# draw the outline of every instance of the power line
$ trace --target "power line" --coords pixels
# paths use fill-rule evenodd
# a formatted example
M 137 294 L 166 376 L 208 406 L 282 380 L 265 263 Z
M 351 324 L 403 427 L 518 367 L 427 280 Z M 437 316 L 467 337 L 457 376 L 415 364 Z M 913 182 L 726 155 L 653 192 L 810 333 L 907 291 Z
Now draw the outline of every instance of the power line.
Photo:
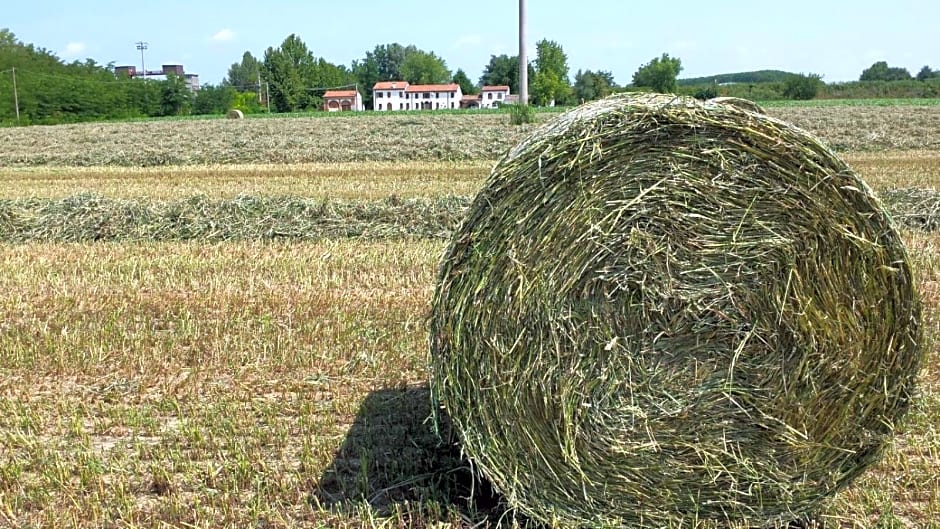
M 348 84 L 344 85 L 329 87 L 319 87 L 307 88 L 304 90 L 311 91 L 323 91 L 339 89 L 346 88 L 356 88 L 358 91 L 358 84 Z

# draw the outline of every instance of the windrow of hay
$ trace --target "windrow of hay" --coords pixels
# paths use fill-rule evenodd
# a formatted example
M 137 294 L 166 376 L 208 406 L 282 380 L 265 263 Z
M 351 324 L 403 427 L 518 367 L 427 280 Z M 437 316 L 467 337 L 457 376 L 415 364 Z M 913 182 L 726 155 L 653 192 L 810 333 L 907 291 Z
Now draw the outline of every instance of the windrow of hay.
M 472 462 L 517 509 L 545 523 L 576 526 L 685 527 L 700 520 L 768 526 L 810 515 L 875 461 L 909 407 L 922 354 L 920 308 L 906 251 L 888 215 L 865 183 L 814 137 L 784 122 L 734 106 L 656 95 L 623 95 L 583 106 L 540 128 L 502 159 L 474 202 L 443 258 L 430 318 L 431 391 L 448 416 Z
M 401 199 L 393 197 L 378 201 L 358 202 L 314 200 L 294 197 L 266 197 L 242 196 L 228 200 L 211 200 L 201 195 L 176 201 L 125 200 L 108 198 L 92 194 L 81 194 L 58 200 L 32 199 L 0 200 L 0 242 L 35 242 L 149 241 L 190 240 L 206 241 L 283 239 L 308 240 L 343 238 L 383 239 L 400 238 L 447 238 L 455 228 L 467 204 L 465 199 L 445 197 L 433 200 Z
M 940 192 L 931 189 L 904 188 L 884 190 L 880 193 L 880 197 L 893 218 L 899 224 L 911 229 L 916 229 L 924 231 L 935 231 L 940 229 Z
M 258 196 L 242 195 L 229 199 L 211 199 L 202 194 L 180 199 L 114 198 L 91 193 L 83 193 L 62 198 L 0 199 L 0 242 L 53 242 L 199 240 L 314 240 L 324 238 L 356 238 L 365 239 L 412 238 L 449 239 L 459 225 L 473 199 L 463 196 L 443 196 L 436 198 L 386 198 L 379 200 L 330 200 L 285 196 Z M 904 189 L 884 191 L 881 196 L 887 210 L 897 222 L 906 228 L 927 231 L 940 230 L 940 194 L 928 190 Z

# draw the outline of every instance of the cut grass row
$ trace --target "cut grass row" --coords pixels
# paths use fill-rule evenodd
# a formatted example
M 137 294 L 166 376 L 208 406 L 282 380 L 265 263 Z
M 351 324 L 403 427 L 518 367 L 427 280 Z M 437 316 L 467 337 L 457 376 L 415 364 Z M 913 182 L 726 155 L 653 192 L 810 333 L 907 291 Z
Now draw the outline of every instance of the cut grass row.
M 91 194 L 83 194 L 59 199 L 0 199 L 0 242 L 11 243 L 49 242 L 115 242 L 190 241 L 200 242 L 285 240 L 300 241 L 347 238 L 363 240 L 380 240 L 410 238 L 447 239 L 458 225 L 471 201 L 471 197 L 449 196 L 403 199 L 392 197 L 374 201 L 321 200 L 292 197 L 241 196 L 233 199 L 212 200 L 199 196 L 173 201 L 114 199 Z M 882 191 L 881 200 L 900 226 L 929 231 L 940 229 L 940 192 L 920 188 Z
M 425 420 L 430 412 L 425 385 L 426 314 L 443 242 L 425 241 L 321 243 L 26 244 L 3 247 L 0 272 L 0 364 L 0 526 L 85 527 L 244 526 L 297 527 L 467 527 L 487 516 L 466 507 L 455 453 L 439 444 Z M 831 527 L 939 527 L 940 512 L 940 358 L 935 345 L 940 334 L 940 236 L 910 232 L 906 234 L 924 296 L 929 355 L 921 377 L 922 396 L 884 461 L 839 498 L 825 516 Z
M 329 163 L 398 161 L 470 161 L 495 159 L 519 141 L 532 127 L 511 127 L 505 114 L 441 114 L 434 113 L 330 118 L 275 118 L 260 120 L 153 121 L 138 123 L 98 123 L 42 127 L 0 128 L 0 167 L 51 166 L 102 166 L 143 167 L 188 165 Z M 818 135 L 838 151 L 869 151 L 931 149 L 938 145 L 936 133 L 940 107 L 936 106 L 784 107 L 768 109 L 771 115 L 787 120 Z

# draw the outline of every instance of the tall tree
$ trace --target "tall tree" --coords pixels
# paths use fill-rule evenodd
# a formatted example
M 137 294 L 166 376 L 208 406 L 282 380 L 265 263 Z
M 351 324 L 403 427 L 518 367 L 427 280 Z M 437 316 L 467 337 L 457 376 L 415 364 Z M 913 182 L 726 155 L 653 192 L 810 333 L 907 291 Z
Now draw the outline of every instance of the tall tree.
M 940 71 L 936 71 L 932 70 L 929 66 L 925 65 L 918 73 L 916 77 L 917 81 L 925 81 L 932 78 L 936 77 L 940 77 Z
M 884 81 L 907 80 L 911 80 L 912 76 L 907 69 L 899 67 L 890 67 L 886 61 L 879 61 L 863 71 L 859 79 L 861 81 Z
M 809 100 L 815 98 L 819 89 L 823 83 L 819 74 L 805 74 L 791 75 L 784 83 L 783 95 L 789 99 L 802 100 Z
M 452 78 L 452 82 L 459 85 L 463 94 L 476 94 L 480 92 L 480 89 L 475 85 L 473 83 L 462 69 L 458 69 Z
M 259 77 L 261 66 L 260 61 L 252 55 L 250 51 L 246 51 L 243 55 L 241 62 L 233 63 L 230 67 L 222 85 L 232 87 L 239 91 L 253 91 L 258 89 Z
M 568 76 L 568 70 L 567 57 L 559 43 L 543 39 L 536 43 L 537 55 L 535 62 L 535 74 L 530 91 L 534 103 L 538 105 L 547 105 L 557 103 L 567 103 L 572 93 Z
M 182 76 L 174 75 L 169 75 L 162 85 L 161 99 L 162 115 L 167 116 L 174 116 L 189 115 L 192 102 L 194 95 L 187 85 L 185 80 Z
M 278 48 L 269 47 L 265 52 L 262 68 L 264 78 L 269 83 L 271 103 L 278 112 L 290 112 L 317 107 L 308 89 L 314 86 L 316 74 L 316 61 L 312 53 L 301 39 L 294 34 L 290 34 Z
M 590 70 L 583 71 L 579 70 L 576 74 L 573 89 L 576 97 L 579 102 L 584 102 L 602 98 L 610 95 L 617 86 L 614 80 L 612 73 L 608 71 L 601 71 L 593 72 Z
M 657 92 L 664 93 L 675 93 L 677 86 L 676 80 L 682 68 L 680 59 L 671 57 L 665 52 L 661 57 L 655 58 L 640 67 L 633 75 L 633 86 L 650 88 Z
M 443 84 L 449 82 L 452 76 L 446 65 L 445 61 L 432 52 L 427 52 L 415 49 L 406 54 L 405 58 L 400 66 L 400 72 L 402 79 L 412 84 Z
M 519 94 L 519 63 L 518 56 L 509 56 L 504 54 L 498 56 L 492 55 L 490 61 L 485 67 L 482 75 L 479 80 L 479 85 L 484 86 L 504 85 L 510 87 L 511 93 Z M 533 79 L 535 75 L 535 71 L 533 66 L 529 63 L 528 68 L 529 79 Z
M 196 115 L 219 114 L 223 114 L 234 107 L 235 100 L 238 93 L 232 86 L 215 86 L 211 84 L 206 84 L 201 86 L 199 90 L 195 95 L 192 105 L 192 113 Z M 257 96 L 250 94 L 255 102 L 257 104 Z

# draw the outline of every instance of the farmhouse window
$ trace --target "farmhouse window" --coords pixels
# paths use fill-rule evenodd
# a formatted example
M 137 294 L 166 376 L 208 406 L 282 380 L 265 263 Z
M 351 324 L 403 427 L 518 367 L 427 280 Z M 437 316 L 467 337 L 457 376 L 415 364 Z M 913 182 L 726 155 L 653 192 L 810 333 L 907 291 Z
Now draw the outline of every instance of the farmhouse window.
M 388 92 L 386 95 L 386 97 L 390 97 L 388 98 L 392 97 L 391 94 L 391 92 Z
M 377 92 L 376 94 L 376 98 L 382 98 L 382 94 L 384 93 L 381 92 Z
M 488 98 L 488 99 L 492 100 L 493 98 L 493 94 L 494 93 L 490 92 L 487 94 Z

